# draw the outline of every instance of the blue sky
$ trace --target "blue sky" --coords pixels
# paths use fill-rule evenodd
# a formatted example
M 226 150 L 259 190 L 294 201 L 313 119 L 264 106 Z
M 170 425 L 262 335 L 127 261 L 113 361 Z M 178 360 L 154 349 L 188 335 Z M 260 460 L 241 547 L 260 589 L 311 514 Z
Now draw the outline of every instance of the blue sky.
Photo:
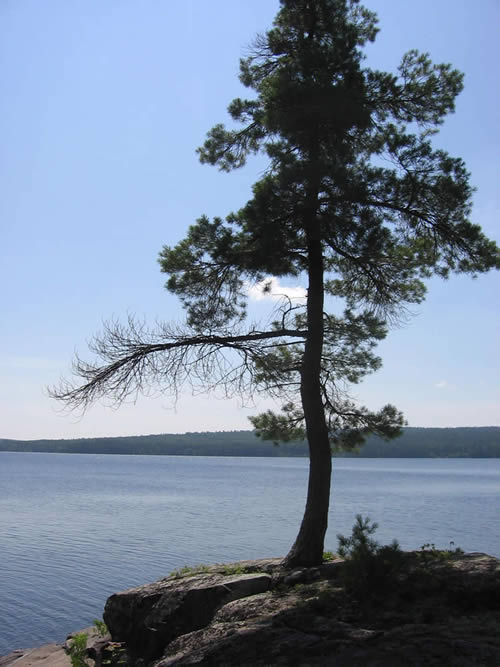
M 184 395 L 174 409 L 167 397 L 141 398 L 116 410 L 97 405 L 82 418 L 64 414 L 43 390 L 67 373 L 75 349 L 84 356 L 87 340 L 110 317 L 122 318 L 130 312 L 150 320 L 182 320 L 178 301 L 165 291 L 156 258 L 163 244 L 175 244 L 200 214 L 224 215 L 245 203 L 265 163 L 257 159 L 240 171 L 228 175 L 198 163 L 195 151 L 212 125 L 225 120 L 227 103 L 243 92 L 237 78 L 239 60 L 253 36 L 269 27 L 279 5 L 273 0 L 185 0 L 181 3 L 126 0 L 4 0 L 0 5 L 0 169 L 1 309 L 0 346 L 0 438 L 60 438 L 250 428 L 246 417 L 268 404 L 242 409 L 236 401 Z M 362 402 L 374 409 L 390 401 L 404 411 L 411 426 L 500 425 L 499 354 L 499 273 L 472 279 L 463 276 L 431 281 L 427 301 L 415 309 L 415 316 L 378 347 L 385 367 L 354 390 Z M 429 52 L 435 62 L 451 62 L 466 74 L 464 90 L 435 143 L 465 159 L 477 189 L 473 217 L 493 239 L 500 240 L 498 187 L 499 111 L 498 81 L 500 6 L 496 0 L 474 3 L 464 0 L 366 0 L 365 4 L 379 14 L 381 30 L 376 43 L 367 49 L 369 65 L 393 71 L 403 53 L 413 47 Z M 264 312 L 267 302 L 255 303 L 255 312 Z

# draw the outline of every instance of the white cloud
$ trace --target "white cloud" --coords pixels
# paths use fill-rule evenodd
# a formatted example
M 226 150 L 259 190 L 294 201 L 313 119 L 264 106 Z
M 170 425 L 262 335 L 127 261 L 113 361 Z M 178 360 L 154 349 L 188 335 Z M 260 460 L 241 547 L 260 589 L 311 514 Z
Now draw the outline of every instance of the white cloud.
M 300 286 L 285 286 L 280 284 L 278 278 L 272 277 L 252 285 L 248 284 L 247 288 L 250 299 L 257 301 L 268 299 L 276 301 L 285 296 L 293 300 L 305 301 L 307 294 L 306 289 Z
M 439 389 L 455 389 L 456 387 L 455 385 L 451 384 L 445 380 L 440 380 L 442 381 L 437 382 L 434 386 Z

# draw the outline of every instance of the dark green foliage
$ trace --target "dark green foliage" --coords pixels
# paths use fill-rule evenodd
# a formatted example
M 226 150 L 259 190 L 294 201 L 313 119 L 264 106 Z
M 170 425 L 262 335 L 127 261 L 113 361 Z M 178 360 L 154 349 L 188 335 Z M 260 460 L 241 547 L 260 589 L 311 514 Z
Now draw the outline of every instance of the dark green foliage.
M 453 563 L 463 555 L 463 550 L 451 543 L 448 549 L 437 549 L 434 544 L 425 544 L 417 552 L 402 552 L 396 540 L 388 545 L 381 545 L 371 537 L 377 529 L 377 523 L 371 524 L 368 518 L 357 515 L 350 538 L 338 534 L 339 545 L 337 554 L 346 559 L 341 572 L 341 576 L 346 592 L 363 605 L 401 606 L 414 603 L 418 598 L 424 601 L 421 611 L 423 623 L 434 622 L 440 613 L 425 601 L 437 596 L 456 609 L 468 614 L 480 609 L 500 609 L 500 588 L 498 579 L 492 571 L 485 580 L 478 577 L 476 582 L 473 575 L 470 581 L 461 569 L 453 568 Z
M 98 618 L 94 619 L 93 624 L 95 627 L 99 635 L 102 637 L 106 636 L 108 633 L 108 629 L 104 621 Z
M 454 543 L 450 542 L 450 549 L 437 549 L 434 543 L 427 543 L 421 546 L 420 550 L 416 554 L 419 565 L 425 569 L 439 561 L 445 562 L 450 560 L 454 556 L 463 554 L 463 550 L 459 547 L 455 547 Z
M 85 633 L 78 633 L 72 637 L 68 652 L 71 662 L 72 667 L 87 667 L 88 664 L 87 659 L 87 641 L 88 635 Z
M 227 431 L 178 434 L 167 434 L 121 437 L 56 440 L 34 440 L 28 441 L 0 439 L 0 451 L 71 453 L 81 453 L 163 455 L 288 457 L 306 457 L 308 452 L 306 441 L 295 441 L 288 443 L 281 443 L 279 447 L 272 446 L 269 442 L 263 442 L 250 431 Z M 348 457 L 389 458 L 449 457 L 500 458 L 500 427 L 424 428 L 406 427 L 399 439 L 389 442 L 375 436 L 370 436 L 358 452 L 336 452 L 336 456 Z
M 370 524 L 370 519 L 357 514 L 350 538 L 337 534 L 339 545 L 337 551 L 340 556 L 346 559 L 342 572 L 342 580 L 347 590 L 356 597 L 361 599 L 375 596 L 381 593 L 390 586 L 394 587 L 401 572 L 405 566 L 405 554 L 401 550 L 396 539 L 389 545 L 382 546 L 371 537 L 378 527 L 376 523 Z
M 180 568 L 173 571 L 169 574 L 169 577 L 176 579 L 194 575 L 197 574 L 206 573 L 210 570 L 209 566 L 202 564 L 197 565 L 193 566 L 186 565 Z

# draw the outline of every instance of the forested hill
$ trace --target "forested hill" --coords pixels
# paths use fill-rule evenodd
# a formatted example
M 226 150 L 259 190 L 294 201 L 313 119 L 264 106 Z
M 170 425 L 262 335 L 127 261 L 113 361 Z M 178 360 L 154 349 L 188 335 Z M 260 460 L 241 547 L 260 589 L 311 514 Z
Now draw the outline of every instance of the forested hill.
M 277 446 L 270 442 L 261 441 L 250 431 L 230 431 L 226 432 L 198 432 L 179 435 L 171 434 L 65 440 L 32 440 L 28 441 L 0 439 L 0 451 L 70 453 L 119 454 L 210 456 L 267 456 L 271 457 L 288 456 L 307 456 L 307 447 L 304 442 L 288 443 Z M 479 458 L 500 457 L 500 427 L 428 428 L 407 427 L 401 437 L 391 442 L 372 436 L 357 454 L 340 453 L 335 456 L 359 456 L 368 458 L 399 457 L 409 458 L 418 457 L 475 457 Z

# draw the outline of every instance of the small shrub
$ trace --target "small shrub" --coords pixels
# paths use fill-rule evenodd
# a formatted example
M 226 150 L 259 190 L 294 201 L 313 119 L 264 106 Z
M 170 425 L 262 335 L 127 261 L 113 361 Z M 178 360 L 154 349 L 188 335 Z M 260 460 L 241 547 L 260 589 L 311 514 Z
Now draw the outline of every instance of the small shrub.
M 175 579 L 197 574 L 204 573 L 208 572 L 210 570 L 209 566 L 202 564 L 195 566 L 183 566 L 182 568 L 175 570 L 170 573 L 169 577 Z
M 323 561 L 326 562 L 331 561 L 335 559 L 336 555 L 334 552 L 330 551 L 325 551 L 323 554 Z
M 368 537 L 377 530 L 379 524 L 375 523 L 370 525 L 370 521 L 369 517 L 364 518 L 358 513 L 350 538 L 337 533 L 337 538 L 339 542 L 338 554 L 345 559 L 351 559 L 365 553 L 375 553 L 378 546 L 378 542 Z
M 94 619 L 93 624 L 96 628 L 99 635 L 102 637 L 106 636 L 108 633 L 108 629 L 104 621 L 103 621 L 99 619 Z
M 337 534 L 339 542 L 338 554 L 345 559 L 342 574 L 343 582 L 346 589 L 358 598 L 372 597 L 385 590 L 389 584 L 400 574 L 405 563 L 404 555 L 396 539 L 391 544 L 381 546 L 371 537 L 378 527 L 377 523 L 370 523 L 370 519 L 357 514 L 350 538 Z
M 426 543 L 420 547 L 420 550 L 416 552 L 415 551 L 418 565 L 425 570 L 429 569 L 433 564 L 440 563 L 444 563 L 450 561 L 455 556 L 463 554 L 463 550 L 459 547 L 455 547 L 455 542 L 449 542 L 450 548 L 442 550 L 441 549 L 437 549 L 434 543 Z
M 87 667 L 88 665 L 86 660 L 87 656 L 87 641 L 88 635 L 85 633 L 78 633 L 72 637 L 68 651 L 72 667 Z
M 225 575 L 230 575 L 247 574 L 249 571 L 249 569 L 239 564 L 230 565 L 232 564 L 226 564 L 228 565 L 223 565 L 221 569 L 221 573 Z

